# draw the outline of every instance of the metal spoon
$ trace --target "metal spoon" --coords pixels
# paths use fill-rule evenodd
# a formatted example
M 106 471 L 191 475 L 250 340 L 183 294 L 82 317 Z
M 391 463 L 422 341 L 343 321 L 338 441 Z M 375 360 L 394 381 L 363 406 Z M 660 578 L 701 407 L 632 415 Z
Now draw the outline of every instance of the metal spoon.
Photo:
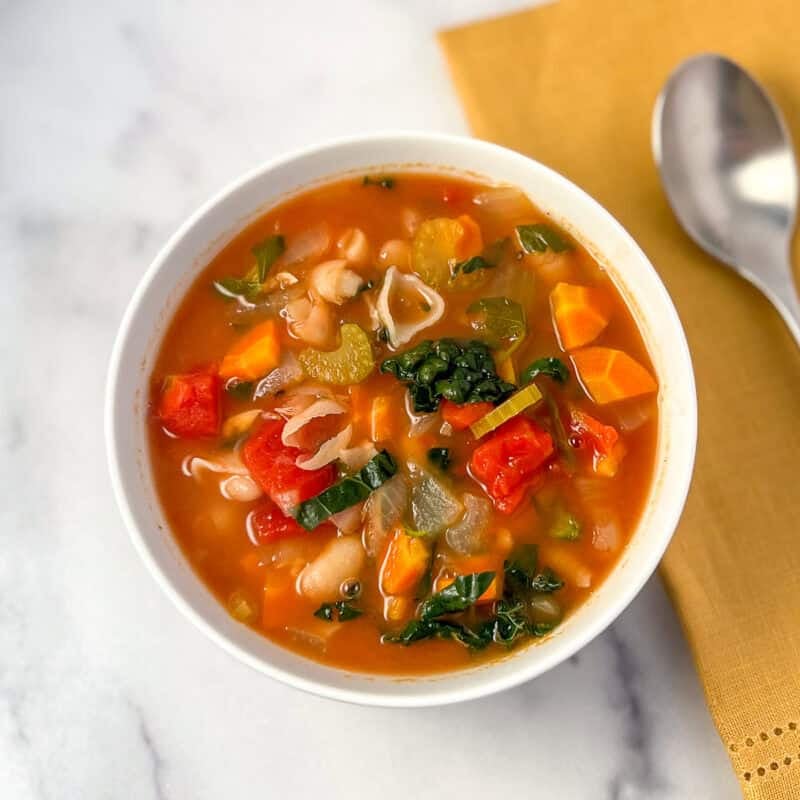
M 743 69 L 729 59 L 713 54 L 703 54 L 686 60 L 673 72 L 660 94 L 654 110 L 652 136 L 654 154 L 670 204 L 683 227 L 699 246 L 738 272 L 758 288 L 774 304 L 800 345 L 800 308 L 792 277 L 790 246 L 795 224 L 798 186 L 797 169 L 790 136 L 779 111 L 761 86 Z

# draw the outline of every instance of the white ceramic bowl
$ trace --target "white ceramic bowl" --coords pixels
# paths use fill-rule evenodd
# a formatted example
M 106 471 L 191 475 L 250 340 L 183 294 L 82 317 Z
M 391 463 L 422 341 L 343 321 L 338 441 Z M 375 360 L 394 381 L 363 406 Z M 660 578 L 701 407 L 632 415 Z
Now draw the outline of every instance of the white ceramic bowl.
M 696 400 L 691 360 L 681 324 L 665 289 L 645 255 L 617 221 L 583 191 L 552 170 L 513 151 L 473 139 L 424 133 L 392 133 L 342 140 L 297 152 L 269 163 L 235 181 L 190 217 L 165 245 L 143 277 L 125 313 L 112 354 L 108 380 L 105 424 L 111 476 L 119 507 L 137 550 L 159 585 L 191 621 L 215 642 L 255 669 L 295 687 L 340 700 L 387 706 L 422 706 L 450 703 L 483 696 L 520 684 L 561 663 L 606 628 L 631 601 L 655 569 L 677 525 L 689 487 L 696 445 Z M 539 207 L 563 225 L 603 263 L 634 313 L 658 375 L 660 418 L 655 475 L 641 521 L 619 563 L 598 590 L 549 637 L 496 662 L 463 671 L 415 679 L 364 675 L 324 666 L 287 651 L 233 620 L 197 577 L 174 540 L 159 505 L 151 477 L 146 430 L 148 380 L 162 334 L 185 290 L 215 253 L 257 215 L 289 195 L 335 177 L 378 170 L 390 173 L 402 169 L 468 174 L 521 187 Z

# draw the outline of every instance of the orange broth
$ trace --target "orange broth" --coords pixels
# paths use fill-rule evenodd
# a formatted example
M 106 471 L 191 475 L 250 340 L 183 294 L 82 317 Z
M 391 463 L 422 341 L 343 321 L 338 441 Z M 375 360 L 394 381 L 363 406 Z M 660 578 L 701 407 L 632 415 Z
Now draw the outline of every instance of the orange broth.
M 304 596 L 300 589 L 303 571 L 340 532 L 328 524 L 271 541 L 253 538 L 247 519 L 264 497 L 244 502 L 224 498 L 219 488 L 227 474 L 199 469 L 195 479 L 181 468 L 187 458 L 219 459 L 221 453 L 237 458 L 247 437 L 263 423 L 259 418 L 233 442 L 220 435 L 185 438 L 168 433 L 159 407 L 167 376 L 217 369 L 227 351 L 268 314 L 238 314 L 244 304 L 223 296 L 211 286 L 216 279 L 244 275 L 254 266 L 253 246 L 279 233 L 288 249 L 299 235 L 323 223 L 328 226 L 330 245 L 309 263 L 275 264 L 268 273 L 288 272 L 300 280 L 293 293 L 303 292 L 316 263 L 337 257 L 336 242 L 345 228 L 359 228 L 369 244 L 368 262 L 352 267 L 367 287 L 341 305 L 330 304 L 335 326 L 325 349 L 336 349 L 341 322 L 357 323 L 368 335 L 376 368 L 354 388 L 337 385 L 330 390 L 348 409 L 336 421 L 353 425 L 350 447 L 372 439 L 371 401 L 378 396 L 390 404 L 382 439 L 374 447 L 389 451 L 403 472 L 411 462 L 433 476 L 457 499 L 468 493 L 490 502 L 482 485 L 471 476 L 470 459 L 478 444 L 469 431 L 450 431 L 439 418 L 422 435 L 413 435 L 405 383 L 378 370 L 384 360 L 429 339 L 481 340 L 467 307 L 484 297 L 506 297 L 523 307 L 528 332 L 511 356 L 514 377 L 538 357 L 559 357 L 571 372 L 564 385 L 548 377 L 536 378 L 548 398 L 521 413 L 556 440 L 554 406 L 566 427 L 568 454 L 556 448 L 531 480 L 521 502 L 509 515 L 494 508 L 475 563 L 495 563 L 502 582 L 503 563 L 524 544 L 536 544 L 539 567 L 551 567 L 565 585 L 549 595 L 563 615 L 570 615 L 596 590 L 617 562 L 637 524 L 650 487 L 656 449 L 657 411 L 655 392 L 598 405 L 591 400 L 555 332 L 550 294 L 558 282 L 600 289 L 610 322 L 587 346 L 619 349 L 652 373 L 652 365 L 635 322 L 616 288 L 594 259 L 523 196 L 451 177 L 398 173 L 389 188 L 348 178 L 311 190 L 278 205 L 241 232 L 201 271 L 167 328 L 153 371 L 150 419 L 150 452 L 155 484 L 171 530 L 197 574 L 233 615 L 279 645 L 326 664 L 361 672 L 411 675 L 455 670 L 505 655 L 507 648 L 495 642 L 477 651 L 451 639 L 427 639 L 407 646 L 382 640 L 383 634 L 400 631 L 418 614 L 421 601 L 446 583 L 442 575 L 463 557 L 449 546 L 446 533 L 425 537 L 430 556 L 427 576 L 398 600 L 382 593 L 380 571 L 388 544 L 364 558 L 356 576 L 361 592 L 350 602 L 362 615 L 342 623 L 313 616 L 321 601 Z M 445 286 L 437 290 L 447 305 L 443 318 L 393 350 L 378 331 L 370 313 L 388 265 L 380 256 L 383 243 L 397 239 L 411 243 L 420 221 L 435 218 L 455 219 L 466 213 L 478 224 L 484 245 L 509 238 L 503 262 L 469 273 L 466 288 Z M 596 474 L 597 452 L 571 432 L 571 415 L 577 409 L 617 431 L 624 453 L 613 477 Z M 572 245 L 569 250 L 526 253 L 520 245 L 514 226 L 544 223 Z M 257 400 L 221 391 L 221 420 L 253 408 L 267 413 L 286 402 L 298 385 Z M 284 309 L 273 315 L 281 354 L 299 353 L 310 346 L 291 332 Z M 493 614 L 494 603 L 484 602 L 465 610 L 456 620 L 474 629 Z M 567 513 L 581 532 L 574 540 L 553 538 L 553 526 Z M 448 448 L 452 465 L 444 473 L 427 459 L 429 449 Z M 397 264 L 401 272 L 412 274 L 416 262 Z M 514 643 L 518 647 L 540 639 L 532 635 Z M 424 317 L 426 302 L 408 318 Z

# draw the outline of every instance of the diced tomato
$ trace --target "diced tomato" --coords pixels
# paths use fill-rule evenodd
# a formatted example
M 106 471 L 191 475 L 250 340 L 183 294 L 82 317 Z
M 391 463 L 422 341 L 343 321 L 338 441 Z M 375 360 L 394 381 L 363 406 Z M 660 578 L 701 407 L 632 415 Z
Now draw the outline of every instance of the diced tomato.
M 619 433 L 613 426 L 607 425 L 577 408 L 570 409 L 569 425 L 573 440 L 577 440 L 578 446 L 590 448 L 593 458 L 593 470 L 599 474 L 612 478 L 616 473 L 620 463 L 625 454 L 625 446 L 619 438 Z
M 196 438 L 214 436 L 219 433 L 221 414 L 221 380 L 216 374 L 205 372 L 197 372 L 167 376 L 158 405 L 158 417 L 164 428 L 173 435 L 183 438 Z
M 487 402 L 469 403 L 460 405 L 448 400 L 442 400 L 440 407 L 443 420 L 451 425 L 454 430 L 459 431 L 464 430 L 491 411 L 495 406 L 491 403 Z
M 288 514 L 301 502 L 315 496 L 333 484 L 336 478 L 336 471 L 332 463 L 316 470 L 304 470 L 296 465 L 296 458 L 304 453 L 300 449 L 283 445 L 280 437 L 285 423 L 281 420 L 270 419 L 265 421 L 247 440 L 242 449 L 242 459 L 254 479 L 284 514 Z
M 253 536 L 261 543 L 267 543 L 290 537 L 309 534 L 306 530 L 299 525 L 294 518 L 285 515 L 275 503 L 268 499 L 264 499 L 249 515 L 248 523 Z
M 518 415 L 501 426 L 484 440 L 473 452 L 470 462 L 470 469 L 473 476 L 482 483 L 499 511 L 509 514 L 513 512 L 523 499 L 527 491 L 543 479 L 543 467 L 554 451 L 553 440 L 549 434 L 529 418 Z

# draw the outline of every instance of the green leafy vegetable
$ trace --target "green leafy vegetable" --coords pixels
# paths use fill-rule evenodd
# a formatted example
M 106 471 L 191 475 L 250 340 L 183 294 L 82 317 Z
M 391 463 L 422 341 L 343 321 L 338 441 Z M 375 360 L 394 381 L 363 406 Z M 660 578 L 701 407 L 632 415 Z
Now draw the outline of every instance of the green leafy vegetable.
M 454 583 L 429 598 L 422 605 L 419 618 L 411 621 L 399 632 L 384 635 L 384 641 L 408 646 L 417 641 L 434 638 L 454 640 L 473 650 L 480 650 L 494 643 L 510 648 L 525 638 L 543 636 L 556 626 L 557 620 L 545 621 L 540 618 L 542 612 L 533 606 L 544 604 L 541 595 L 555 591 L 564 585 L 549 568 L 537 573 L 537 549 L 535 545 L 523 545 L 516 549 L 504 567 L 505 576 L 503 597 L 495 603 L 491 615 L 472 627 L 457 621 L 440 619 L 443 615 L 457 614 L 471 607 L 490 585 L 495 576 L 491 571 L 457 578 Z M 554 601 L 547 601 L 552 606 Z
M 578 520 L 571 514 L 563 508 L 559 508 L 556 513 L 548 531 L 548 535 L 554 538 L 571 541 L 577 540 L 581 534 L 581 526 Z
M 235 299 L 242 297 L 250 302 L 254 302 L 261 291 L 261 283 L 254 279 L 248 277 L 240 278 L 227 277 L 214 281 L 212 285 L 218 293 L 229 299 Z
M 509 559 L 504 563 L 505 588 L 515 593 L 530 591 L 531 581 L 536 572 L 538 561 L 538 547 L 533 544 L 525 544 L 517 547 L 512 553 Z
M 481 638 L 509 647 L 532 632 L 525 604 L 520 601 L 513 602 L 504 599 L 498 602 L 495 611 L 495 615 L 484 623 L 479 630 Z
M 495 572 L 487 571 L 457 577 L 450 585 L 433 595 L 424 602 L 420 610 L 420 617 L 423 621 L 433 619 L 445 615 L 463 611 L 472 606 L 484 592 L 488 589 L 495 577 Z
M 452 339 L 443 339 L 436 341 L 426 340 L 410 350 L 382 362 L 380 369 L 406 383 L 416 412 L 436 411 L 442 397 L 458 404 L 478 402 L 490 402 L 497 403 L 505 399 L 516 387 L 498 377 L 490 350 L 484 342 L 470 341 L 462 344 Z
M 285 250 L 285 241 L 283 236 L 279 235 L 273 235 L 253 247 L 252 252 L 256 259 L 257 265 L 257 276 L 259 284 L 263 283 L 266 279 L 269 270 L 273 264 Z
M 451 463 L 451 457 L 450 450 L 445 447 L 435 447 L 428 450 L 427 455 L 429 462 L 443 471 L 447 471 Z
M 522 384 L 528 384 L 540 375 L 548 376 L 557 382 L 563 384 L 568 380 L 570 373 L 564 362 L 557 358 L 553 357 L 546 357 L 538 359 L 533 362 L 522 372 L 521 379 Z
M 465 625 L 443 620 L 416 620 L 412 620 L 398 633 L 384 635 L 383 641 L 407 646 L 415 642 L 431 638 L 450 639 L 458 642 L 474 650 L 484 649 L 492 641 L 484 633 L 474 631 Z
M 472 316 L 471 325 L 474 329 L 487 335 L 490 344 L 495 347 L 511 345 L 502 356 L 508 357 L 523 340 L 527 331 L 524 312 L 520 304 L 506 297 L 492 297 L 479 299 L 467 307 L 467 314 Z
M 378 186 L 381 188 L 389 190 L 393 189 L 395 185 L 395 179 L 390 176 L 375 176 L 377 177 L 364 176 L 362 183 L 363 186 Z
M 521 245 L 527 253 L 542 253 L 549 249 L 555 253 L 571 250 L 573 246 L 547 224 L 538 223 L 534 224 L 517 226 L 517 231 Z
M 505 593 L 511 596 L 523 596 L 533 593 L 551 593 L 563 587 L 563 582 L 550 568 L 537 572 L 538 558 L 538 549 L 536 545 L 528 544 L 517 547 L 504 564 L 505 586 Z
M 563 588 L 564 584 L 563 580 L 558 577 L 552 569 L 546 567 L 542 572 L 535 575 L 530 584 L 531 591 L 537 593 L 551 593 Z
M 384 449 L 375 456 L 358 472 L 342 479 L 318 495 L 301 503 L 294 509 L 293 514 L 299 524 L 307 530 L 312 530 L 333 514 L 340 512 L 366 499 L 369 495 L 397 472 L 397 465 L 394 458 Z
M 344 622 L 352 620 L 362 615 L 363 611 L 359 609 L 347 601 L 341 600 L 331 603 L 324 603 L 314 612 L 314 616 L 320 619 L 330 622 Z

